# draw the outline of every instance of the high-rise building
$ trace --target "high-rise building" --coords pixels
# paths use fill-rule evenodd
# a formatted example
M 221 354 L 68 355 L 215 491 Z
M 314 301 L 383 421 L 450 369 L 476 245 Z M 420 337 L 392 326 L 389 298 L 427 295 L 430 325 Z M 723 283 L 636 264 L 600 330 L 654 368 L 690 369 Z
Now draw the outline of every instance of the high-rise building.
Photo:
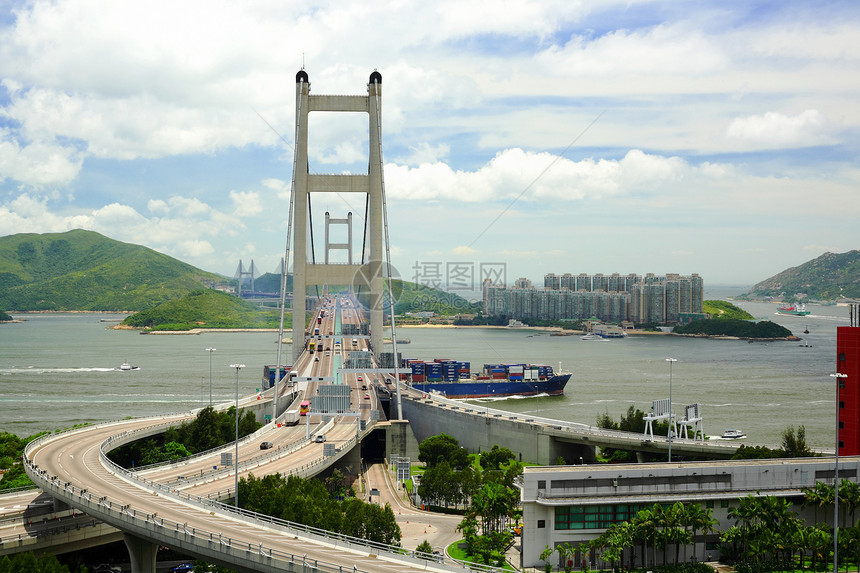
M 560 277 L 559 277 L 552 273 L 549 273 L 544 276 L 544 289 L 550 289 L 555 290 L 559 289 Z
M 673 272 L 662 277 L 651 273 L 641 277 L 635 274 L 621 275 L 617 273 L 607 276 L 600 274 L 591 276 L 584 273 L 557 275 L 549 272 L 544 278 L 544 289 L 536 289 L 528 279 L 518 278 L 511 289 L 485 281 L 483 285 L 484 307 L 486 314 L 518 319 L 583 320 L 594 318 L 607 322 L 619 323 L 628 320 L 637 323 L 674 324 L 682 317 L 701 312 L 703 285 L 700 275 L 683 276 Z

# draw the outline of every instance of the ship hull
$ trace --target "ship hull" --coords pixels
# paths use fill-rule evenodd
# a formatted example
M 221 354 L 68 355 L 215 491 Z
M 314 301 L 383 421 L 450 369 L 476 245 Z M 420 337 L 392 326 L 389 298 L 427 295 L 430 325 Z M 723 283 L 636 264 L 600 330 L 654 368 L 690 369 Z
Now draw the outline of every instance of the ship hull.
M 413 388 L 425 392 L 436 392 L 455 399 L 516 396 L 555 395 L 563 394 L 564 389 L 571 376 L 570 374 L 554 375 L 546 380 L 511 380 L 503 379 L 426 382 L 412 383 Z

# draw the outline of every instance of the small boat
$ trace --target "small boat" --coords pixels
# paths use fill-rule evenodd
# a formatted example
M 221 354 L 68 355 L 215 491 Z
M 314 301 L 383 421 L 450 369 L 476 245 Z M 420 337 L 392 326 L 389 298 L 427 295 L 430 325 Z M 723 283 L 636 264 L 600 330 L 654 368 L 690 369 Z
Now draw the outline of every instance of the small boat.
M 805 326 L 805 330 L 802 332 L 805 334 L 809 334 L 809 331 L 808 326 Z
M 741 430 L 735 429 L 726 429 L 722 435 L 722 439 L 741 439 L 748 437 Z
M 589 333 L 581 337 L 581 340 L 587 340 L 585 341 L 596 340 L 601 340 L 599 341 L 605 340 L 604 338 L 596 334 L 592 333 Z
M 137 370 L 140 368 L 137 366 L 132 366 L 127 360 L 123 362 L 119 368 L 120 371 L 130 371 Z

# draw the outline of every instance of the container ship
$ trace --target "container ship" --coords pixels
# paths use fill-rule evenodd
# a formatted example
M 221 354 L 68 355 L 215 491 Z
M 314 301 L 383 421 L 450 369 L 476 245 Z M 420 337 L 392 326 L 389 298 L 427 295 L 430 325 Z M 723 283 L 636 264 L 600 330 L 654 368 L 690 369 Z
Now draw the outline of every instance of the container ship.
M 801 304 L 799 305 L 786 305 L 778 307 L 777 312 L 780 314 L 798 316 L 807 316 L 811 312 L 806 310 L 805 305 Z
M 408 371 L 409 381 L 414 388 L 424 392 L 436 392 L 455 399 L 492 397 L 550 395 L 561 395 L 571 376 L 569 373 L 554 373 L 551 366 L 523 364 L 485 364 L 480 374 L 472 375 L 470 367 L 470 363 L 447 359 L 437 359 L 431 362 L 408 359 L 402 364 Z

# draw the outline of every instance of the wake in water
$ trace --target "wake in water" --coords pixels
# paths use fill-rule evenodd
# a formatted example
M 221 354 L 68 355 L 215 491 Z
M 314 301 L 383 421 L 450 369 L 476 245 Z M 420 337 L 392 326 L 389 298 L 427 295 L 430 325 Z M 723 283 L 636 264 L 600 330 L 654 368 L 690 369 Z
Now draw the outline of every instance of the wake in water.
M 19 367 L 15 367 L 7 369 L 0 369 L 0 375 L 11 374 L 38 374 L 61 373 L 96 372 L 109 372 L 119 370 L 118 368 L 87 367 L 75 368 L 54 368 L 30 366 L 25 368 Z
M 537 394 L 528 396 L 517 395 L 507 396 L 474 398 L 460 399 L 456 401 L 493 402 L 511 400 L 531 399 L 534 398 L 550 397 L 550 395 L 546 393 Z

